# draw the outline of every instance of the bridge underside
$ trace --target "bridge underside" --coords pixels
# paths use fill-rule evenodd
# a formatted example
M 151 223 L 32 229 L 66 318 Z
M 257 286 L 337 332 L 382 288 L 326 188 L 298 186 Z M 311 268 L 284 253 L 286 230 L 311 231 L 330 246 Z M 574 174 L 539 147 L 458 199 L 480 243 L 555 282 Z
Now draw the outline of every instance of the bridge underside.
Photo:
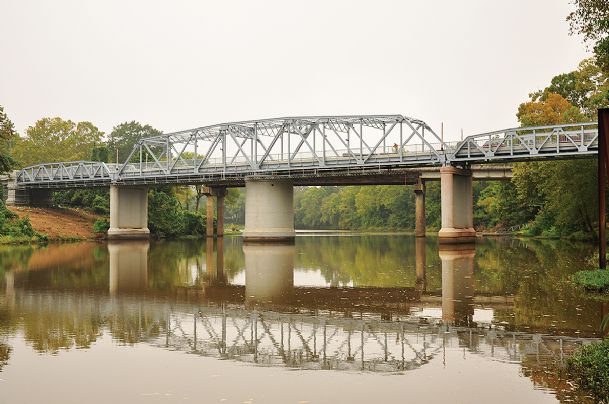
M 305 172 L 294 172 L 271 175 L 272 178 L 290 180 L 294 186 L 346 186 L 369 185 L 414 185 L 422 181 L 440 181 L 440 167 L 402 168 L 377 168 L 360 169 Z M 189 176 L 180 175 L 161 178 L 140 179 L 136 181 L 125 180 L 116 182 L 112 182 L 109 178 L 92 181 L 86 179 L 65 181 L 29 183 L 25 186 L 20 184 L 19 189 L 23 190 L 38 189 L 51 189 L 56 190 L 76 188 L 83 188 L 108 187 L 113 184 L 124 186 L 203 185 L 214 187 L 234 188 L 245 187 L 246 178 L 255 178 L 255 176 L 242 176 L 212 179 L 195 175 Z M 510 164 L 471 165 L 474 180 L 510 180 L 512 176 L 512 168 Z

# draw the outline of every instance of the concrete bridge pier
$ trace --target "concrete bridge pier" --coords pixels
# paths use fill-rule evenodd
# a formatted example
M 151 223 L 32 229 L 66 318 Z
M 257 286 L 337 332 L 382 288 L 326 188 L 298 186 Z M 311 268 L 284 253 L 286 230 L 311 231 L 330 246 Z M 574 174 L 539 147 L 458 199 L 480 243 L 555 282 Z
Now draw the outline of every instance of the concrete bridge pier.
M 295 236 L 294 225 L 293 192 L 293 185 L 291 181 L 280 179 L 246 179 L 245 227 L 243 237 L 245 241 L 268 242 L 293 241 Z
M 441 167 L 440 173 L 441 179 L 441 219 L 442 227 L 438 234 L 440 243 L 471 243 L 475 241 L 476 235 L 473 225 L 473 193 L 472 172 L 468 169 L 462 169 L 450 166 Z
M 206 204 L 206 237 L 213 237 L 215 235 L 219 237 L 223 237 L 224 227 L 224 198 L 226 194 L 226 188 L 220 187 L 205 187 L 203 194 L 207 197 Z M 216 227 L 214 230 L 214 216 L 216 216 Z M 216 201 L 214 202 L 214 197 Z
M 423 181 L 419 181 L 415 186 L 414 190 L 415 194 L 415 237 L 425 237 L 426 233 L 425 208 L 425 184 Z
M 461 244 L 459 245 L 446 245 L 440 246 L 439 253 L 442 265 L 442 317 L 444 321 L 458 325 L 470 325 L 473 320 L 474 309 L 473 305 L 474 289 L 474 266 L 475 244 Z
M 148 228 L 148 191 L 147 187 L 135 187 L 110 185 L 110 227 L 108 231 L 108 239 L 148 239 L 150 232 Z

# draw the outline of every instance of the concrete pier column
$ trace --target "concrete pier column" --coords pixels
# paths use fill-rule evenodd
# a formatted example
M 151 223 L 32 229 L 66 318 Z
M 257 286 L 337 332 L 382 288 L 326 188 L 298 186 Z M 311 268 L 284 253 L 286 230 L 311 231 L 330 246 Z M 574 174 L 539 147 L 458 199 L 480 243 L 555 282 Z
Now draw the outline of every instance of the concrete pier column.
M 123 292 L 142 292 L 147 290 L 148 286 L 148 261 L 147 256 L 150 245 L 148 241 L 125 241 L 121 242 L 111 241 L 108 244 L 110 274 L 109 278 L 110 290 L 111 295 Z
M 221 238 L 224 234 L 224 199 L 226 192 L 226 188 L 205 187 L 204 191 L 203 191 L 207 198 L 206 205 L 206 237 L 213 237 L 214 234 Z M 214 230 L 214 217 L 216 217 L 216 227 Z M 214 198 L 216 199 L 216 203 L 214 203 Z
M 442 317 L 444 321 L 458 325 L 468 325 L 472 323 L 474 310 L 473 304 L 474 290 L 474 268 L 475 244 L 460 244 L 458 245 L 444 245 L 440 246 L 439 254 L 442 264 Z
M 150 233 L 148 226 L 148 191 L 147 187 L 138 187 L 120 186 L 112 185 L 110 188 L 110 227 L 108 231 L 108 239 L 147 239 Z
M 212 195 L 211 191 L 207 194 L 206 203 L 206 237 L 214 237 L 214 199 Z
M 293 241 L 295 236 L 294 225 L 293 192 L 293 186 L 291 182 L 286 180 L 266 179 L 246 179 L 245 227 L 242 238 L 247 241 Z
M 23 188 L 17 186 L 16 179 L 18 171 L 14 171 L 8 175 L 6 186 L 6 205 L 11 206 L 25 206 L 29 205 L 29 196 L 27 190 Z
M 438 234 L 440 243 L 471 243 L 475 241 L 476 234 L 473 225 L 473 202 L 472 175 L 471 170 L 460 169 L 452 166 L 448 166 L 440 168 L 441 178 L 441 215 L 442 227 Z
M 288 302 L 293 293 L 294 279 L 294 264 L 295 246 L 290 244 L 249 243 L 243 246 L 245 261 L 245 293 L 246 303 L 265 304 Z
M 223 237 L 224 233 L 224 199 L 226 192 L 226 188 L 219 188 L 215 190 L 216 198 L 216 206 L 217 212 L 216 217 L 217 215 L 216 222 L 216 233 L 218 237 Z
M 415 195 L 415 237 L 425 237 L 426 233 L 425 210 L 425 183 L 421 181 L 417 184 L 416 184 L 414 189 Z

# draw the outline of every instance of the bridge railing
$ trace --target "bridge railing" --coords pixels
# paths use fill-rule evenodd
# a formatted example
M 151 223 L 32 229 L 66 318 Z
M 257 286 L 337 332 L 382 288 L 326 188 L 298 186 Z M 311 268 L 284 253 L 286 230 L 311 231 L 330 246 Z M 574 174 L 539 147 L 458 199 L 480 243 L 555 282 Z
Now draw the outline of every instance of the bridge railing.
M 527 157 L 548 156 L 558 157 L 562 156 L 575 155 L 595 154 L 597 150 L 598 127 L 596 122 L 515 128 L 469 136 L 457 145 L 453 153 L 448 159 L 452 161 L 478 161 Z

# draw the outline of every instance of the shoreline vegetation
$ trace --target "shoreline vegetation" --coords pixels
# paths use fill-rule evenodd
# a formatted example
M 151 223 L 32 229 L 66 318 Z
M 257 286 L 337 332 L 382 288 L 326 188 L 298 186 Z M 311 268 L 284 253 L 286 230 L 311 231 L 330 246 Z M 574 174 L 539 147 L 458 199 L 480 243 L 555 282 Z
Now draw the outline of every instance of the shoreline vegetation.
M 9 207 L 5 208 L 10 224 L 23 232 L 13 230 L 8 234 L 0 234 L 0 244 L 12 244 L 60 242 L 72 242 L 98 240 L 106 240 L 105 233 L 109 227 L 109 223 L 106 217 L 86 208 L 79 208 L 54 206 L 45 208 Z M 319 229 L 297 228 L 296 232 L 303 235 L 310 234 L 330 233 L 339 234 L 373 235 L 377 234 L 414 235 L 414 229 L 366 228 L 368 229 Z M 525 230 L 511 231 L 493 231 L 487 229 L 477 231 L 477 237 L 508 237 L 547 240 L 558 239 L 578 241 L 593 241 L 592 237 L 587 238 L 564 236 L 532 235 Z M 198 223 L 191 224 L 188 228 L 197 230 L 191 234 L 185 233 L 183 229 L 182 234 L 159 235 L 153 234 L 152 238 L 161 239 L 173 239 L 196 238 L 205 237 L 205 216 L 201 213 L 191 212 L 188 218 Z M 243 225 L 229 224 L 224 229 L 224 235 L 237 235 L 241 233 Z M 437 235 L 438 228 L 427 229 L 427 236 L 433 237 Z M 608 280 L 607 290 L 609 290 L 609 278 Z M 597 271 L 586 271 L 595 273 Z

